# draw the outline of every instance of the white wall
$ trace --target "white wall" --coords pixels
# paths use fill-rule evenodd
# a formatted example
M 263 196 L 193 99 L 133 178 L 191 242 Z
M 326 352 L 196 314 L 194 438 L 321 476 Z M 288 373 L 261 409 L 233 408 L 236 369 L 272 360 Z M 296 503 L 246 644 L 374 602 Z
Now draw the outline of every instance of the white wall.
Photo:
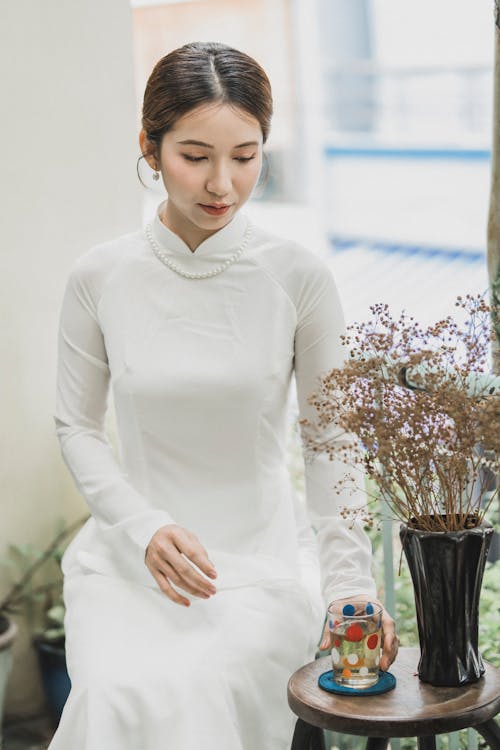
M 456 65 L 461 66 L 475 64 L 492 65 L 494 46 L 494 0 L 420 0 L 416 3 L 412 0 L 371 0 L 375 37 L 376 55 L 379 62 L 385 65 L 396 66 Z
M 141 196 L 135 170 L 138 131 L 133 69 L 131 11 L 127 0 L 67 0 L 4 0 L 0 5 L 0 68 L 2 72 L 1 118 L 2 150 L 0 174 L 2 245 L 0 256 L 0 280 L 2 435 L 0 462 L 1 502 L 0 556 L 9 544 L 31 542 L 41 547 L 52 536 L 57 518 L 76 519 L 85 509 L 61 460 L 53 423 L 57 323 L 64 285 L 73 260 L 91 245 L 139 227 L 141 219 Z M 33 653 L 24 631 L 16 646 L 14 668 L 9 687 L 7 715 L 36 712 L 41 705 L 41 691 Z M 7 590 L 8 583 L 4 569 L 0 569 L 0 594 Z

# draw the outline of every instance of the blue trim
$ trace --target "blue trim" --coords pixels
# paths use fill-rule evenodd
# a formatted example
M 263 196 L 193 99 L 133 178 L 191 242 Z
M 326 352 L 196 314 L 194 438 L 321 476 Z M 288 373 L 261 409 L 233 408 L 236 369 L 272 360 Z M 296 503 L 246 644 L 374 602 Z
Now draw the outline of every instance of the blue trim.
M 486 251 L 481 249 L 461 248 L 447 248 L 397 242 L 358 237 L 353 237 L 331 234 L 328 239 L 333 253 L 340 253 L 356 247 L 360 247 L 386 254 L 396 254 L 408 257 L 418 256 L 428 259 L 436 259 L 472 263 L 485 262 Z
M 341 158 L 362 158 L 405 159 L 425 159 L 471 161 L 490 161 L 492 152 L 488 149 L 422 148 L 361 147 L 324 146 L 324 154 L 328 159 Z

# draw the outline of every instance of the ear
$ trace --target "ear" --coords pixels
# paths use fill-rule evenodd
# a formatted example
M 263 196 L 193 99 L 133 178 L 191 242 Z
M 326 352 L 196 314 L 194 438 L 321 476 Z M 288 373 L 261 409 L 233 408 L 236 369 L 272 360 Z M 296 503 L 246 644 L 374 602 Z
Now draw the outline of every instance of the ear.
M 139 142 L 142 154 L 144 155 L 145 159 L 150 167 L 154 170 L 158 170 L 159 166 L 155 154 L 155 146 L 149 141 L 145 132 L 142 127 L 139 134 Z

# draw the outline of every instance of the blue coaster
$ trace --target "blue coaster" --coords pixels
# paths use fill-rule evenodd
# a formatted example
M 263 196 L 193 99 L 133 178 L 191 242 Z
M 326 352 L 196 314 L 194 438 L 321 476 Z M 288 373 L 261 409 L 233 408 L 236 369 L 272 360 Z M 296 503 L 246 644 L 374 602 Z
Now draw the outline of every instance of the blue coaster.
M 379 681 L 374 685 L 364 689 L 357 689 L 341 685 L 335 682 L 333 678 L 333 670 L 322 673 L 318 679 L 318 685 L 323 689 L 331 693 L 344 695 L 368 696 L 381 694 L 389 691 L 395 688 L 396 684 L 396 678 L 389 672 L 379 672 Z

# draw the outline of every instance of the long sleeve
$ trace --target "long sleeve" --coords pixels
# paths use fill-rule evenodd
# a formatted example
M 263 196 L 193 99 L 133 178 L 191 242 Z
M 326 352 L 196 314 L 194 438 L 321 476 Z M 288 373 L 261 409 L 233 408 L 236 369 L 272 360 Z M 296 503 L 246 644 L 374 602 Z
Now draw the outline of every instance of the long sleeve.
M 333 487 L 346 472 L 346 466 L 340 459 L 330 460 L 325 453 L 311 454 L 305 449 L 306 498 L 311 521 L 317 533 L 322 579 L 322 591 L 326 605 L 334 599 L 360 594 L 376 596 L 376 587 L 371 572 L 371 543 L 363 528 L 362 522 L 342 518 L 339 513 L 343 506 L 357 507 L 367 502 L 364 489 L 352 486 L 338 494 Z M 298 307 L 298 320 L 295 338 L 295 375 L 300 418 L 307 418 L 315 427 L 317 437 L 345 441 L 346 437 L 342 430 L 333 424 L 323 433 L 317 424 L 317 414 L 313 406 L 308 403 L 308 397 L 317 390 L 321 377 L 334 367 L 342 366 L 343 352 L 340 336 L 344 331 L 344 318 L 336 286 L 327 266 L 317 259 L 311 272 L 303 281 Z
M 136 544 L 145 549 L 154 532 L 163 525 L 174 522 L 167 512 L 153 507 L 131 484 L 116 459 L 105 433 L 104 425 L 107 407 L 110 373 L 104 338 L 98 319 L 99 290 L 102 286 L 102 275 L 99 271 L 98 253 L 90 252 L 75 264 L 68 278 L 60 315 L 58 339 L 58 352 L 55 424 L 63 458 L 79 490 L 85 499 L 98 526 L 107 530 L 114 528 L 121 530 Z

